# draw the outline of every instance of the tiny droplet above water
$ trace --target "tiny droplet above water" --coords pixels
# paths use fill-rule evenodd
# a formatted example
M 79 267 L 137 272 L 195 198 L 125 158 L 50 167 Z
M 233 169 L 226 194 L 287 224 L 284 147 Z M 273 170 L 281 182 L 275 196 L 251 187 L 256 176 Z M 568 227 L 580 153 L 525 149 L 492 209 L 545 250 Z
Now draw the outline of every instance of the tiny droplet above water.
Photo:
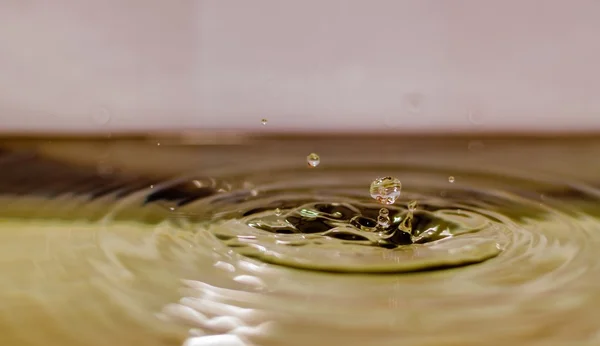
M 450 176 L 448 179 L 448 180 L 450 183 L 454 183 L 455 179 L 453 176 Z
M 320 163 L 320 157 L 315 153 L 311 153 L 311 154 L 307 156 L 307 162 L 309 166 L 309 167 L 313 167 L 313 168 L 319 165 Z
M 401 194 L 401 182 L 397 178 L 391 177 L 384 177 L 382 178 L 378 178 L 373 181 L 370 186 L 370 193 L 371 197 L 381 203 L 389 205 L 393 204 Z
M 282 213 L 280 209 L 278 208 L 276 208 L 275 211 L 274 210 L 276 216 L 280 216 Z
M 100 108 L 94 110 L 92 114 L 92 117 L 95 122 L 100 125 L 104 125 L 108 124 L 111 119 L 111 114 L 110 110 L 104 107 L 100 107 Z
M 268 121 L 266 118 L 263 118 L 261 121 L 262 125 L 266 125 Z

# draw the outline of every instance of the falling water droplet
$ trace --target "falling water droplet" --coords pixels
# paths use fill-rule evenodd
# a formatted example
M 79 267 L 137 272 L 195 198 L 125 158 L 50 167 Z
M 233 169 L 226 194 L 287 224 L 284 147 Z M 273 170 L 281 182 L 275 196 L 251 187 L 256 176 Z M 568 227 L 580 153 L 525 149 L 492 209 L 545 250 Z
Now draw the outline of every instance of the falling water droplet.
M 450 183 L 454 183 L 455 181 L 455 180 L 454 176 L 450 176 L 448 179 L 448 180 Z
M 150 185 L 150 189 L 153 189 L 154 187 L 154 185 Z
M 377 218 L 378 226 L 382 228 L 386 228 L 390 226 L 389 210 L 385 208 L 381 208 L 379 212 L 378 219 Z
M 397 199 L 401 193 L 401 182 L 397 178 L 391 177 L 384 177 L 382 178 L 378 178 L 373 181 L 370 186 L 370 194 L 372 198 L 383 204 L 392 205 Z
M 320 157 L 315 153 L 311 153 L 311 154 L 307 156 L 307 162 L 309 166 L 309 167 L 313 168 L 319 165 L 320 163 Z
M 162 145 L 159 143 L 161 142 L 157 143 L 157 147 L 158 146 Z
M 281 216 L 282 212 L 279 208 L 276 208 L 274 212 L 276 216 Z
M 262 125 L 266 125 L 268 121 L 266 118 L 263 118 L 261 121 Z

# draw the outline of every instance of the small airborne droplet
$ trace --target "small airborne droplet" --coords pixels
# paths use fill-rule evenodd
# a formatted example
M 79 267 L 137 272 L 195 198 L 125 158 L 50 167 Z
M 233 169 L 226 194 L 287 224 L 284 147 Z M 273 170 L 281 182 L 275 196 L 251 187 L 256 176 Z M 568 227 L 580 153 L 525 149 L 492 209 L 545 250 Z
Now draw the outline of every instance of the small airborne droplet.
M 381 203 L 389 205 L 393 204 L 401 194 L 401 182 L 397 178 L 391 177 L 382 177 L 384 178 L 379 178 L 373 181 L 370 186 L 370 193 L 371 197 Z
M 312 168 L 317 167 L 320 163 L 320 157 L 315 153 L 311 153 L 311 154 L 307 156 L 307 160 L 308 166 Z
M 278 208 L 276 208 L 274 212 L 276 216 L 280 216 L 282 213 L 280 209 Z
M 453 176 L 450 176 L 448 179 L 448 180 L 450 183 L 454 183 L 455 179 Z
M 266 118 L 263 118 L 261 121 L 262 125 L 266 125 L 268 121 Z

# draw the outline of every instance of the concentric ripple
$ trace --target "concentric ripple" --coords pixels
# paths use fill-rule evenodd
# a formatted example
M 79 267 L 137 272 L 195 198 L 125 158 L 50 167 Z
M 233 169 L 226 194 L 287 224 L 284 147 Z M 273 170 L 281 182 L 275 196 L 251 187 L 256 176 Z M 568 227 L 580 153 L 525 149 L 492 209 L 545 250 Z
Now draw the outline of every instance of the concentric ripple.
M 261 180 L 262 171 L 246 176 L 211 178 L 191 177 L 192 184 L 206 192 L 204 196 L 192 200 L 182 195 L 176 213 L 194 218 L 200 232 L 208 231 L 239 254 L 269 263 L 314 270 L 363 273 L 376 272 L 402 272 L 435 269 L 478 263 L 498 255 L 509 240 L 507 225 L 500 220 L 497 214 L 480 211 L 486 209 L 467 205 L 457 206 L 454 202 L 436 197 L 435 181 L 416 180 L 420 175 L 419 171 L 405 171 L 403 175 L 415 192 L 406 195 L 419 202 L 419 208 L 412 212 L 407 207 L 411 200 L 401 200 L 390 208 L 391 226 L 384 228 L 378 227 L 376 219 L 381 206 L 370 199 L 367 188 L 376 172 L 355 167 L 330 168 L 325 172 L 301 172 L 291 169 L 270 170 L 279 180 L 275 183 Z M 178 183 L 173 187 L 181 189 L 182 184 Z M 339 183 L 332 183 L 332 178 L 338 179 Z M 510 203 L 499 199 L 496 203 Z M 168 210 L 176 210 L 172 205 Z
M 153 157 L 153 167 L 135 170 L 124 165 L 110 174 L 100 173 L 80 156 L 0 152 L 0 229 L 3 233 L 0 302 L 6 307 L 0 315 L 0 341 L 5 344 L 41 345 L 60 341 L 61 345 L 141 344 L 173 345 L 187 337 L 187 346 L 224 345 L 497 345 L 600 345 L 600 226 L 599 191 L 575 178 L 579 173 L 572 167 L 568 178 L 529 159 L 545 149 L 544 143 L 524 154 L 525 145 L 495 154 L 491 149 L 475 161 L 447 150 L 435 155 L 426 150 L 412 156 L 393 148 L 378 155 L 344 151 L 348 143 L 320 153 L 320 166 L 307 169 L 304 155 L 293 155 L 294 145 L 281 143 L 282 151 L 264 159 L 265 147 L 228 149 L 226 161 L 220 148 L 205 148 L 160 158 L 129 149 L 129 157 Z M 377 227 L 378 204 L 369 195 L 369 184 L 377 177 L 390 175 L 402 180 L 402 197 L 389 208 L 390 227 Z M 200 155 L 203 163 L 172 175 L 153 174 L 162 167 Z M 35 321 L 40 328 L 32 329 L 27 321 Z M 407 206 L 416 200 L 416 210 Z M 299 152 L 306 153 L 305 142 Z

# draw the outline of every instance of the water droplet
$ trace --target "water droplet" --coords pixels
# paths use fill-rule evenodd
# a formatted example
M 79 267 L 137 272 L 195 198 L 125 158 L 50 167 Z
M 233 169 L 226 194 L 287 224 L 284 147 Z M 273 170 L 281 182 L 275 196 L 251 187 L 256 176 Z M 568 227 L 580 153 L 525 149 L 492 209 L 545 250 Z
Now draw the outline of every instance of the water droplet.
M 154 187 L 154 185 L 150 185 L 150 189 L 153 189 Z
M 470 111 L 469 109 L 467 116 L 470 123 L 474 125 L 482 125 L 484 121 L 484 117 L 481 111 L 475 109 L 471 109 Z
M 315 153 L 311 153 L 311 154 L 307 156 L 307 162 L 310 168 L 311 167 L 315 167 L 319 165 L 320 163 L 320 157 Z
M 377 218 L 378 226 L 382 228 L 386 228 L 390 226 L 389 210 L 385 208 L 381 208 L 379 212 L 378 219 Z
M 282 213 L 282 211 L 278 208 L 276 208 L 274 212 L 276 216 L 280 216 Z
M 410 94 L 406 94 L 404 98 L 407 110 L 411 113 L 418 113 L 421 111 L 422 105 L 423 97 L 421 94 L 417 93 L 408 93 Z
M 263 118 L 261 121 L 262 125 L 266 125 L 268 121 L 266 118 Z
M 108 124 L 111 118 L 111 114 L 110 110 L 104 107 L 99 107 L 101 108 L 95 109 L 92 113 L 92 117 L 94 121 L 95 122 L 100 125 L 104 125 Z
M 381 203 L 389 205 L 393 204 L 401 194 L 401 182 L 397 178 L 391 177 L 384 177 L 382 178 L 378 178 L 371 183 L 370 188 L 370 193 L 371 197 Z
M 176 209 L 173 207 L 168 208 L 172 211 L 173 211 Z
M 158 146 L 162 145 L 159 143 L 161 142 L 157 143 L 157 147 Z
M 454 183 L 455 181 L 455 180 L 454 176 L 449 176 L 448 180 L 450 183 Z

